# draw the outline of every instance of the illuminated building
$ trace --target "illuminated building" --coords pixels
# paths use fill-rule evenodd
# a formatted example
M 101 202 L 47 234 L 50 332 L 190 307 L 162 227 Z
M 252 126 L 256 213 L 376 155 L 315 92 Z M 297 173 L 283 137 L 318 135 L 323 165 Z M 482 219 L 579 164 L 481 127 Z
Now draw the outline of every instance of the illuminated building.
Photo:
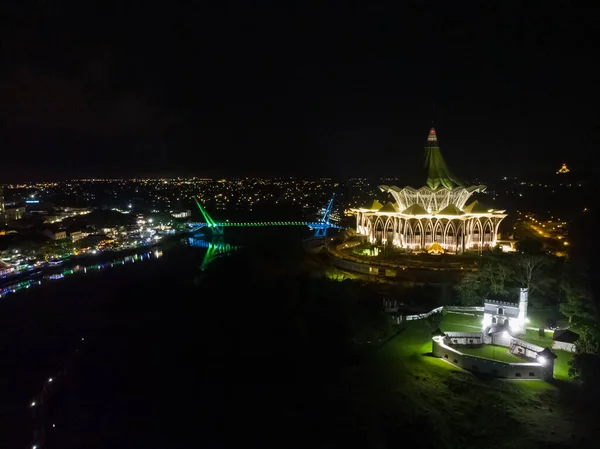
M 503 301 L 484 300 L 484 315 L 482 325 L 483 330 L 490 329 L 501 329 L 499 330 L 509 329 L 515 333 L 524 333 L 527 320 L 528 298 L 528 288 L 521 288 L 519 292 L 519 303 L 514 303 Z
M 473 193 L 484 191 L 486 187 L 482 185 L 467 186 L 450 172 L 441 154 L 434 127 L 429 132 L 425 148 L 426 152 L 425 165 L 428 171 L 426 185 L 417 189 L 407 186 L 403 188 L 385 185 L 379 186 L 380 190 L 391 194 L 395 201 L 384 205 L 375 200 L 369 207 L 351 209 L 356 216 L 356 233 L 367 237 L 368 241 L 374 244 L 390 245 L 414 251 L 423 251 L 435 242 L 447 252 L 454 253 L 496 247 L 499 223 L 506 217 L 505 211 L 486 207 L 476 200 L 466 204 Z
M 188 218 L 191 216 L 191 212 L 188 208 L 188 210 L 180 211 L 171 211 L 171 216 L 175 218 Z
M 559 174 L 565 174 L 570 172 L 570 171 L 567 167 L 565 163 L 563 163 L 561 167 L 556 173 Z
M 4 209 L 4 213 L 5 219 L 8 222 L 19 220 L 23 218 L 25 214 L 26 209 L 22 206 L 17 206 L 19 207 L 9 207 Z
M 54 228 L 48 228 L 44 229 L 43 234 L 48 237 L 52 240 L 59 240 L 66 239 L 67 237 L 66 231 Z

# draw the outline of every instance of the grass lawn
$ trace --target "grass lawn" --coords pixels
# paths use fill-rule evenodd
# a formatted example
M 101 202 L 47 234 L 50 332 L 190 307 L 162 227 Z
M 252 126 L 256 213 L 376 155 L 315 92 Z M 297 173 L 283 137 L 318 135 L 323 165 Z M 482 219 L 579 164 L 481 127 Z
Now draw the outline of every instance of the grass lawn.
M 491 345 L 482 345 L 480 348 L 459 346 L 454 348 L 463 353 L 496 360 L 511 363 L 519 363 L 526 362 L 526 360 L 510 353 L 506 347 Z
M 572 381 L 568 374 L 568 370 L 569 368 L 568 363 L 573 357 L 572 353 L 560 350 L 552 350 L 558 357 L 555 361 L 554 366 L 554 378 L 565 381 Z
M 539 336 L 538 330 L 530 329 L 526 329 L 526 335 L 520 338 L 526 341 L 536 345 L 544 348 L 547 347 L 552 348 L 553 340 L 553 332 L 546 332 L 544 337 Z
M 568 320 L 558 311 L 556 307 L 549 307 L 537 308 L 529 307 L 527 315 L 530 321 L 529 325 L 533 327 L 539 327 L 540 323 L 546 325 L 546 320 L 549 319 L 556 322 L 559 325 L 563 325 L 567 324 Z
M 473 326 L 469 325 L 456 324 L 446 325 L 446 323 L 442 323 L 441 328 L 442 331 L 447 332 L 477 332 L 481 331 L 481 328 L 474 328 Z
M 444 315 L 442 319 L 441 326 L 441 331 L 457 331 L 476 332 L 481 330 L 482 321 L 483 315 L 476 313 L 472 315 L 458 314 L 449 312 Z M 460 326 L 460 328 L 456 327 Z
M 431 326 L 425 320 L 406 323 L 405 330 L 378 349 L 362 368 L 364 376 L 370 378 L 369 387 L 357 387 L 356 394 L 363 398 L 362 408 L 364 419 L 377 424 L 378 431 L 370 435 L 370 447 L 394 447 L 407 435 L 421 434 L 419 447 L 477 449 L 489 446 L 491 441 L 498 449 L 512 449 L 527 447 L 575 447 L 579 433 L 577 427 L 585 418 L 561 402 L 561 390 L 556 386 L 542 381 L 530 380 L 513 381 L 498 379 L 481 378 L 428 354 L 431 350 Z

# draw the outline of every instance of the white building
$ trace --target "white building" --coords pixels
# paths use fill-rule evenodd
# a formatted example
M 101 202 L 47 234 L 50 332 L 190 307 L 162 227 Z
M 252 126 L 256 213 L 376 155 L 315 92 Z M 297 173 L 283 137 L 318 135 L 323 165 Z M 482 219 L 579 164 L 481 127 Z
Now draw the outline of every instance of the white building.
M 384 205 L 375 200 L 369 207 L 350 209 L 356 216 L 356 230 L 358 234 L 366 236 L 370 243 L 388 245 L 419 251 L 427 249 L 436 241 L 446 252 L 457 253 L 472 249 L 492 248 L 496 246 L 499 224 L 506 216 L 505 211 L 487 207 L 477 201 L 467 202 L 473 193 L 484 191 L 486 187 L 482 185 L 467 186 L 449 171 L 441 154 L 435 130 L 431 128 L 426 144 L 426 166 L 429 172 L 426 185 L 417 189 L 407 186 L 403 188 L 384 185 L 378 186 L 382 191 L 390 193 L 395 200 Z
M 62 230 L 52 229 L 48 228 L 43 231 L 43 234 L 53 240 L 59 240 L 66 239 L 67 237 L 66 231 Z
M 556 349 L 571 352 L 576 352 L 576 344 L 580 335 L 567 329 L 561 329 L 559 330 L 555 330 L 553 336 L 553 342 L 552 349 Z
M 80 231 L 70 232 L 70 237 L 73 242 L 75 242 L 84 238 L 87 235 Z
M 509 330 L 515 334 L 520 333 L 524 333 L 527 320 L 528 296 L 528 288 L 521 288 L 519 294 L 519 303 L 515 303 L 503 301 L 484 300 L 484 315 L 482 324 L 482 328 L 485 333 L 493 333 L 502 328 Z
M 185 210 L 183 211 L 171 211 L 171 215 L 172 217 L 181 219 L 183 218 L 187 218 L 191 216 L 191 210 Z

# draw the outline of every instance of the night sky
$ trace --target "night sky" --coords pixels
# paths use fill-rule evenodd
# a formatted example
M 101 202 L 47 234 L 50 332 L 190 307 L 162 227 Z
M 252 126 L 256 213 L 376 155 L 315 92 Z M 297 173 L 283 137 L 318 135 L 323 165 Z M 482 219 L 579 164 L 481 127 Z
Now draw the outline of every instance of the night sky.
M 576 172 L 589 171 L 600 145 L 599 113 L 599 11 L 573 6 L 554 7 L 554 2 L 542 2 L 543 8 L 524 9 L 519 2 L 477 2 L 485 5 L 467 8 L 462 2 L 389 2 L 390 7 L 358 5 L 352 2 L 174 2 L 20 1 L 3 1 L 0 11 L 1 53 L 0 82 L 0 181 L 97 176 L 249 176 L 409 176 L 422 165 L 426 135 L 434 119 L 443 154 L 454 171 L 466 178 L 511 175 L 531 176 L 557 170 L 564 161 Z

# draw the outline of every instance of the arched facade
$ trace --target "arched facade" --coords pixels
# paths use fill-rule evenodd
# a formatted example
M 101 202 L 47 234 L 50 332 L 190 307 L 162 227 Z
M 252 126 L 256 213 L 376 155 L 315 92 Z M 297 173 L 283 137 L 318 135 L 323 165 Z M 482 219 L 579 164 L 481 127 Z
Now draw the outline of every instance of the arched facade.
M 447 251 L 453 253 L 461 252 L 465 250 L 481 250 L 493 248 L 496 244 L 499 224 L 506 215 L 495 211 L 484 214 L 465 214 L 457 217 L 441 216 L 434 214 L 423 216 L 405 216 L 401 213 L 379 213 L 375 211 L 355 210 L 357 217 L 357 232 L 368 237 L 368 241 L 372 243 L 392 246 L 414 250 L 424 250 L 435 242 Z
M 482 250 L 496 246 L 499 224 L 506 216 L 505 211 L 485 207 L 477 201 L 466 204 L 473 193 L 485 191 L 485 186 L 481 185 L 467 187 L 447 169 L 440 151 L 435 130 L 431 128 L 426 143 L 426 163 L 429 168 L 429 175 L 425 185 L 418 189 L 411 187 L 400 187 L 383 185 L 379 188 L 393 197 L 395 201 L 383 205 L 374 200 L 372 207 L 351 209 L 356 215 L 356 233 L 366 236 L 369 241 L 376 244 L 389 245 L 415 251 L 424 250 L 435 242 L 451 254 L 469 250 Z

